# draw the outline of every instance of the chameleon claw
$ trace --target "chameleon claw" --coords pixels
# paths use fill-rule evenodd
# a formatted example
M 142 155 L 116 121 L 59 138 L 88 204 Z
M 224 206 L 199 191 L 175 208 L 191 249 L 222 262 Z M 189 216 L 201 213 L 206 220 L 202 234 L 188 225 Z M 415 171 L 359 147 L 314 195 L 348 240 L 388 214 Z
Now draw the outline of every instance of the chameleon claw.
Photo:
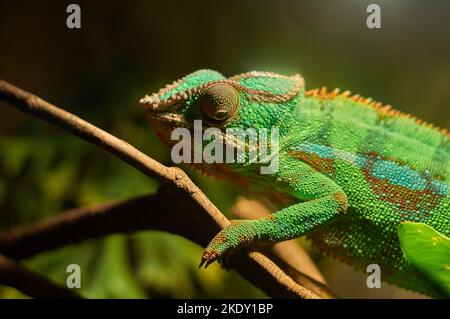
M 202 268 L 202 267 L 205 263 L 207 259 L 203 258 L 205 257 L 203 255 L 200 263 L 198 267 L 199 269 Z
M 218 259 L 218 254 L 213 252 L 204 252 L 200 263 L 198 268 L 200 268 L 204 265 L 205 265 L 205 269 L 212 263 Z

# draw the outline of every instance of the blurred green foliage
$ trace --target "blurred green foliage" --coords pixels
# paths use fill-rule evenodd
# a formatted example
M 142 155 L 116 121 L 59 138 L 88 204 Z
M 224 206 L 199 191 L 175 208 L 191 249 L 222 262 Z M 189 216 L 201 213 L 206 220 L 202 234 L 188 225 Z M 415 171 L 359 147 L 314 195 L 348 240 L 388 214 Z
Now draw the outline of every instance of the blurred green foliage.
M 431 227 L 425 224 L 408 222 L 400 225 L 398 231 L 401 247 L 407 259 L 437 290 L 441 292 L 450 299 L 450 266 L 449 262 L 450 250 L 450 239 L 435 230 Z
M 382 7 L 382 29 L 369 31 L 365 26 L 367 1 L 271 1 L 267 0 L 233 1 L 77 1 L 82 10 L 82 30 L 70 30 L 65 27 L 66 6 L 73 1 L 39 1 L 0 2 L 0 75 L 7 80 L 41 96 L 122 138 L 164 164 L 171 165 L 168 151 L 156 138 L 145 122 L 142 109 L 136 104 L 139 98 L 194 70 L 207 67 L 231 75 L 252 70 L 267 70 L 283 73 L 302 73 L 308 88 L 319 86 L 339 87 L 370 96 L 444 127 L 450 128 L 449 106 L 450 102 L 450 21 L 447 15 L 450 3 L 445 1 L 378 1 Z M 65 209 L 155 192 L 158 184 L 112 156 L 54 127 L 22 114 L 0 102 L 0 231 L 50 217 Z M 264 295 L 233 272 L 225 272 L 215 265 L 205 271 L 197 271 L 201 248 L 183 238 L 159 232 L 143 232 L 130 235 L 116 235 L 71 246 L 40 255 L 25 262 L 32 268 L 64 285 L 67 264 L 78 263 L 82 270 L 82 294 L 95 298 L 188 297 L 259 297 Z M 226 213 L 240 191 L 229 184 L 200 176 L 188 169 L 189 175 L 220 209 Z M 336 265 L 325 262 L 323 268 L 337 292 L 349 297 L 374 296 L 365 286 L 336 270 Z M 21 296 L 13 288 L 1 287 L 0 298 Z M 391 290 L 381 297 L 393 296 Z

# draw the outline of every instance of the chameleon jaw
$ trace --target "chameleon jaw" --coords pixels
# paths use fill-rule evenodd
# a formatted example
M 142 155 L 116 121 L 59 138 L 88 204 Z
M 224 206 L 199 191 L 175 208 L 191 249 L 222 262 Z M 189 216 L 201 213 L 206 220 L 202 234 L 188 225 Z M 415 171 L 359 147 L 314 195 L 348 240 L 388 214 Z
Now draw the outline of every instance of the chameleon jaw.
M 192 124 L 186 121 L 183 116 L 177 113 L 173 113 L 167 112 L 159 113 L 148 111 L 147 114 L 147 118 L 150 123 L 163 124 L 164 124 L 175 127 L 181 127 L 192 128 Z

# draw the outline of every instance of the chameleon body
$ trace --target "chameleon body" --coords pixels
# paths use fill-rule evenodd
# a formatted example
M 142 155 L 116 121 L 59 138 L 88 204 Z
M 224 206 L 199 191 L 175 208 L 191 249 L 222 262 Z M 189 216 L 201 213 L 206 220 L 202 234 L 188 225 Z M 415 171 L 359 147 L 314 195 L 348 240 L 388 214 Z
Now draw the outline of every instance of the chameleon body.
M 151 96 L 144 97 L 141 102 L 146 108 L 149 121 L 160 137 L 170 145 L 176 143 L 170 139 L 172 129 L 179 127 L 192 128 L 193 120 L 202 119 L 205 127 L 213 126 L 223 130 L 230 127 L 279 129 L 279 170 L 268 175 L 261 175 L 258 163 L 231 164 L 201 163 L 195 164 L 204 172 L 232 180 L 239 185 L 293 199 L 292 204 L 258 220 L 234 220 L 210 241 L 201 259 L 207 265 L 236 249 L 267 243 L 273 243 L 307 235 L 320 250 L 363 271 L 370 264 L 377 264 L 381 266 L 382 279 L 398 286 L 439 298 L 439 293 L 407 262 L 400 248 L 397 229 L 403 221 L 423 222 L 446 236 L 450 236 L 450 140 L 449 133 L 404 113 L 345 91 L 320 89 L 306 90 L 301 75 L 288 76 L 267 72 L 250 72 L 228 78 L 213 70 L 199 70 L 167 86 Z

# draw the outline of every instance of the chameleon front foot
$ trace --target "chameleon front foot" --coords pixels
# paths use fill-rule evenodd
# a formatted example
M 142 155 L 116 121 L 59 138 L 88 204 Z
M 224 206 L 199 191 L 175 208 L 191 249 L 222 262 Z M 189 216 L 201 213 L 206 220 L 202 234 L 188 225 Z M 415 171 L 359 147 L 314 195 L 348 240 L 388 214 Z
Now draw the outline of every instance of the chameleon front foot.
M 200 269 L 204 264 L 206 269 L 213 261 L 217 261 L 222 264 L 226 263 L 232 251 L 248 245 L 253 241 L 254 233 L 250 225 L 250 221 L 246 220 L 232 220 L 230 225 L 221 230 L 211 241 L 206 248 L 203 254 L 199 267 Z
M 205 251 L 202 256 L 200 264 L 199 263 L 199 268 L 200 268 L 204 265 L 205 265 L 205 269 L 212 263 L 217 260 L 218 260 L 218 254 L 214 252 Z

